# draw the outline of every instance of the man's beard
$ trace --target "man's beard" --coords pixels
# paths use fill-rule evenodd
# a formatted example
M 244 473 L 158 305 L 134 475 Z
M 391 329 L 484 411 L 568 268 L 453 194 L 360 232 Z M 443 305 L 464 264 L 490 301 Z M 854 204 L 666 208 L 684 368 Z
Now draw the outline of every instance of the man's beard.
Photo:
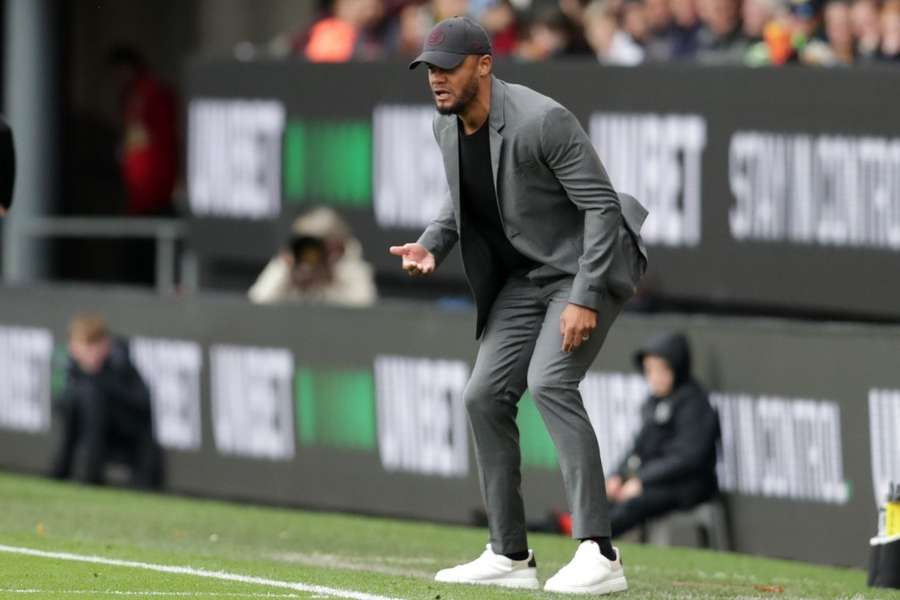
M 472 78 L 465 88 L 463 89 L 462 94 L 458 101 L 448 107 L 444 108 L 436 106 L 439 113 L 443 115 L 459 114 L 464 111 L 476 96 L 478 92 L 479 84 L 477 76 Z

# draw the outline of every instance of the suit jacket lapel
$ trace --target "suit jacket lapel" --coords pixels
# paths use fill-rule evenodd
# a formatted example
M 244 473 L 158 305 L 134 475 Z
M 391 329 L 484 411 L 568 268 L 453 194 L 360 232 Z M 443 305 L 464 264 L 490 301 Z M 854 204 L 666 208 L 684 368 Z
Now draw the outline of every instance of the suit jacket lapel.
M 451 119 L 447 119 L 447 123 L 441 131 L 441 141 L 442 155 L 452 200 L 454 204 L 454 212 L 456 219 L 458 230 L 460 226 L 460 193 L 459 148 L 458 129 L 455 116 Z
M 505 84 L 492 75 L 492 85 L 491 108 L 489 117 L 490 135 L 490 151 L 495 193 L 498 199 L 498 207 L 499 205 L 498 181 L 499 165 L 503 142 L 503 138 L 500 132 L 503 128 L 505 123 L 504 117 L 505 99 Z
M 503 141 L 503 137 L 499 132 L 492 128 L 490 129 L 490 150 L 492 170 L 493 174 L 495 195 L 499 197 L 497 184 L 500 158 Z

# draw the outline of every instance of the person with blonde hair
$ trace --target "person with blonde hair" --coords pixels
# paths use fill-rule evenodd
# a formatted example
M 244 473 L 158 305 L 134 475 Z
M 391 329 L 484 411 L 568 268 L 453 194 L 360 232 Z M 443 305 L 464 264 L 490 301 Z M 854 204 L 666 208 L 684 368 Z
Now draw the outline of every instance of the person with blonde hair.
M 55 408 L 61 422 L 61 435 L 55 454 L 51 475 L 60 479 L 72 477 L 84 483 L 104 484 L 107 464 L 116 463 L 129 467 L 131 486 L 142 488 L 158 487 L 161 481 L 160 451 L 153 434 L 150 391 L 131 361 L 126 342 L 112 337 L 104 317 L 93 314 L 78 314 L 72 320 L 69 327 L 69 351 L 65 387 L 56 399 Z

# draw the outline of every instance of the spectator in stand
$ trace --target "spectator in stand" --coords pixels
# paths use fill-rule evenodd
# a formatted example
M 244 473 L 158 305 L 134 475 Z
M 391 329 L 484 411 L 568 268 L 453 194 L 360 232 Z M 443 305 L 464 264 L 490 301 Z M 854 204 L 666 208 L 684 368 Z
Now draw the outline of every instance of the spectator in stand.
M 830 51 L 822 30 L 821 5 L 820 0 L 790 0 L 790 16 L 788 20 L 790 29 L 791 43 L 794 55 L 789 62 L 796 61 L 806 65 L 819 65 L 826 64 L 830 59 Z
M 508 0 L 490 0 L 481 11 L 475 15 L 492 39 L 492 48 L 495 57 L 512 55 L 515 51 L 518 43 L 519 35 L 518 23 L 515 11 Z
M 618 21 L 605 0 L 595 0 L 585 10 L 583 16 L 586 37 L 599 62 L 604 65 L 627 66 L 633 66 L 641 63 L 645 52 L 633 41 L 629 35 L 619 28 Z
M 410 2 L 398 10 L 393 20 L 386 28 L 384 39 L 386 50 L 392 54 L 398 54 L 404 57 L 416 56 L 421 50 L 424 40 L 431 26 L 431 12 L 418 3 Z
M 178 150 L 177 105 L 175 94 L 154 72 L 140 53 L 132 47 L 119 44 L 110 51 L 108 61 L 120 93 L 124 133 L 121 154 L 122 177 L 127 196 L 126 212 L 130 215 L 170 215 L 174 213 L 172 202 L 178 171 Z
M 431 0 L 431 8 L 433 15 L 434 24 L 451 17 L 465 15 L 469 14 L 471 7 L 470 0 Z
M 480 19 L 484 12 L 493 6 L 497 4 L 497 0 L 468 0 L 468 9 L 467 14 L 476 19 Z
M 743 32 L 740 17 L 740 0 L 701 0 L 702 4 L 701 18 L 704 22 L 704 27 L 699 34 L 699 48 L 697 56 L 698 62 L 709 65 L 741 65 L 750 44 Z
M 646 60 L 650 62 L 667 62 L 672 60 L 674 39 L 674 23 L 669 0 L 645 0 L 645 11 L 649 29 L 649 35 L 644 47 Z
M 777 22 L 782 15 L 783 9 L 779 0 L 744 0 L 742 7 L 742 14 L 743 32 L 751 44 L 744 58 L 744 63 L 748 66 L 760 66 L 778 64 L 784 64 L 776 59 L 776 51 L 770 44 L 772 37 L 777 33 L 770 27 L 767 34 L 767 27 Z M 790 43 L 790 37 L 785 28 L 785 36 L 780 41 L 789 47 Z
M 565 16 L 572 32 L 572 40 L 567 54 L 587 57 L 594 55 L 594 50 L 587 41 L 584 19 L 585 10 L 592 0 L 556 0 L 560 10 Z M 619 14 L 624 0 L 606 0 L 608 8 L 612 14 Z
M 673 60 L 692 60 L 696 54 L 698 46 L 698 37 L 702 27 L 697 10 L 696 0 L 669 0 L 674 24 L 672 31 L 672 40 L 671 56 Z
M 558 0 L 558 6 L 561 11 L 571 23 L 577 27 L 583 26 L 583 16 L 584 10 L 589 2 L 582 0 Z
M 789 11 L 792 30 L 809 40 L 817 38 L 821 38 L 821 5 L 819 0 L 789 0 Z
M 384 15 L 385 21 L 380 28 L 383 48 L 386 54 L 399 54 L 404 57 L 417 55 L 421 50 L 424 39 L 435 23 L 435 14 L 462 11 L 458 14 L 464 14 L 468 9 L 468 1 L 428 0 L 394 0 L 391 6 L 391 10 L 386 11 Z
M 379 0 L 334 0 L 331 13 L 314 24 L 310 30 L 303 46 L 303 55 L 312 62 L 344 62 L 354 59 L 373 59 L 379 56 L 380 48 L 370 31 L 378 22 L 382 15 L 383 5 Z
M 742 25 L 744 34 L 751 42 L 758 42 L 763 40 L 765 27 L 780 14 L 781 6 L 779 0 L 744 0 L 742 7 Z
M 101 484 L 105 482 L 106 466 L 112 462 L 128 466 L 131 485 L 141 488 L 155 488 L 161 484 L 161 451 L 154 438 L 150 396 L 149 390 L 129 358 L 127 342 L 112 337 L 103 318 L 95 315 L 77 315 L 71 322 L 69 332 L 69 354 L 65 387 L 55 401 L 55 408 L 62 422 L 62 429 L 52 468 L 52 476 L 61 479 L 72 477 L 84 483 Z
M 668 0 L 645 0 L 645 5 L 647 21 L 652 33 L 664 33 L 668 31 L 672 24 L 672 14 L 670 5 Z
M 619 17 L 620 25 L 621 27 L 621 15 L 623 14 L 625 2 L 627 0 L 608 0 L 607 4 L 608 8 L 611 12 Z
M 856 54 L 861 61 L 870 62 L 878 59 L 881 39 L 881 31 L 879 8 L 876 0 L 854 0 L 851 10 L 853 32 L 856 42 Z
M 622 8 L 622 28 L 631 38 L 636 43 L 643 47 L 649 39 L 650 35 L 650 27 L 643 0 L 626 0 Z
M 882 35 L 879 55 L 879 59 L 883 61 L 900 62 L 900 0 L 887 0 L 882 8 L 880 18 Z
M 792 62 L 811 66 L 897 60 L 898 0 L 886 0 L 879 12 L 880 0 L 839 0 L 847 5 L 823 10 L 823 0 L 602 0 L 602 9 L 587 10 L 600 2 L 589 0 L 322 0 L 324 15 L 293 45 L 312 61 L 364 60 L 396 55 L 411 56 L 419 51 L 428 32 L 435 23 L 452 16 L 469 15 L 477 19 L 491 35 L 495 56 L 511 56 L 531 62 L 588 54 L 609 65 L 630 65 L 655 62 L 690 61 L 711 65 L 780 65 Z M 848 13 L 851 26 L 852 52 L 846 50 Z M 830 16 L 830 33 L 825 32 L 823 17 L 827 11 Z
M 570 53 L 573 45 L 573 35 L 570 23 L 564 14 L 557 8 L 548 6 L 538 11 L 531 20 L 527 29 L 527 37 L 520 43 L 517 54 L 519 58 L 529 61 L 543 61 L 561 57 Z
M 856 59 L 856 54 L 851 17 L 851 8 L 849 3 L 844 0 L 832 0 L 826 5 L 824 14 L 826 37 L 829 45 L 830 57 L 824 64 L 830 66 L 853 65 Z
M 107 58 L 112 77 L 119 92 L 122 126 L 122 139 L 118 156 L 122 181 L 126 197 L 125 214 L 134 217 L 170 217 L 175 215 L 174 194 L 178 176 L 179 138 L 177 120 L 177 102 L 175 94 L 150 67 L 145 59 L 134 47 L 119 45 L 111 49 Z M 146 286 L 154 284 L 156 272 L 155 241 L 148 239 L 128 239 L 122 241 L 119 251 L 114 254 L 120 282 Z
M 323 207 L 315 209 L 297 219 L 294 224 L 291 238 L 283 251 L 269 262 L 247 294 L 253 303 L 266 304 L 289 302 L 313 302 L 349 306 L 368 306 L 374 303 L 377 295 L 371 266 L 363 260 L 361 244 L 352 234 L 346 223 L 333 209 Z
M 382 26 L 384 46 L 387 53 L 408 56 L 419 54 L 425 37 L 436 23 L 446 18 L 468 14 L 478 19 L 491 36 L 494 56 L 502 56 L 514 53 L 519 39 L 517 16 L 509 0 L 394 0 L 386 17 L 386 23 Z

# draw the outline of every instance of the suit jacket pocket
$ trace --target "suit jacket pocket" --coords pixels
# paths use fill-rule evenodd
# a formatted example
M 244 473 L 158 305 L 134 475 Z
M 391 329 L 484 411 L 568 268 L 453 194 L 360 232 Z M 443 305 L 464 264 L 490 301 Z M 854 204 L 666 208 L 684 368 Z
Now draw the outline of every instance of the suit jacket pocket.
M 648 261 L 645 250 L 643 249 L 640 237 L 632 232 L 629 228 L 626 228 L 627 236 L 626 242 L 630 248 L 632 253 L 632 279 L 636 287 L 646 272 Z
M 647 252 L 640 235 L 641 228 L 648 214 L 646 209 L 632 196 L 628 194 L 620 193 L 619 195 L 621 206 L 623 222 L 634 243 L 636 250 L 641 259 L 640 270 L 641 276 L 646 271 L 648 258 Z
M 616 247 L 616 254 L 611 265 L 608 277 L 608 286 L 611 294 L 623 300 L 629 299 L 636 293 L 638 285 L 646 269 L 646 260 L 640 251 L 631 231 L 623 224 L 619 226 L 618 237 L 618 243 Z

